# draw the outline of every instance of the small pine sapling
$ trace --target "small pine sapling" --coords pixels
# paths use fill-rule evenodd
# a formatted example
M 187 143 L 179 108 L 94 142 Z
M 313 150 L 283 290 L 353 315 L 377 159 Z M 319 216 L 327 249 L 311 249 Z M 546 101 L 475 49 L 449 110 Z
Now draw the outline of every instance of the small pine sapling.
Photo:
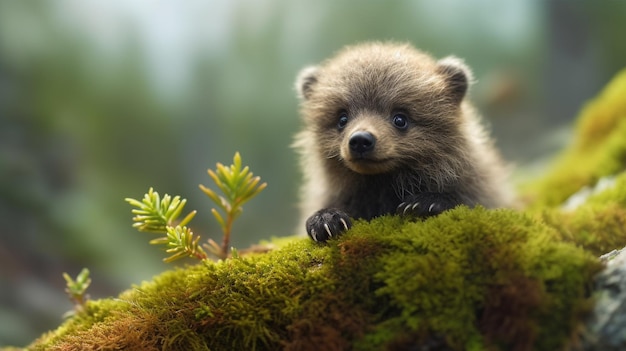
M 202 260 L 209 258 L 206 251 L 220 259 L 224 259 L 228 257 L 231 232 L 233 222 L 243 211 L 242 205 L 258 194 L 266 187 L 266 183 L 260 184 L 260 177 L 254 177 L 247 166 L 242 168 L 241 156 L 236 152 L 232 165 L 227 167 L 219 162 L 215 171 L 209 169 L 208 174 L 225 196 L 218 195 L 212 190 L 200 184 L 200 189 L 224 211 L 223 217 L 214 207 L 211 211 L 223 230 L 223 237 L 221 246 L 209 238 L 208 244 L 199 245 L 200 236 L 195 236 L 191 229 L 186 226 L 196 214 L 195 210 L 186 215 L 182 220 L 178 220 L 186 203 L 186 199 L 182 199 L 178 196 L 172 197 L 166 193 L 161 199 L 158 193 L 151 188 L 141 201 L 130 198 L 125 199 L 130 205 L 136 207 L 132 210 L 134 225 L 139 231 L 165 234 L 165 236 L 150 241 L 151 244 L 159 244 L 167 246 L 166 252 L 172 255 L 165 258 L 164 262 L 171 262 L 184 257 L 192 257 Z
M 237 152 L 234 157 L 232 166 L 227 167 L 220 163 L 216 165 L 216 171 L 209 169 L 208 173 L 220 190 L 224 193 L 225 197 L 218 195 L 212 190 L 200 184 L 200 189 L 215 203 L 222 209 L 225 215 L 225 219 L 214 207 L 210 210 L 222 228 L 223 233 L 222 246 L 218 245 L 215 241 L 209 239 L 209 244 L 206 248 L 218 257 L 223 259 L 228 256 L 229 245 L 233 222 L 243 211 L 243 204 L 259 194 L 267 185 L 267 183 L 260 184 L 260 176 L 254 177 L 248 166 L 242 168 L 242 161 L 239 153 Z

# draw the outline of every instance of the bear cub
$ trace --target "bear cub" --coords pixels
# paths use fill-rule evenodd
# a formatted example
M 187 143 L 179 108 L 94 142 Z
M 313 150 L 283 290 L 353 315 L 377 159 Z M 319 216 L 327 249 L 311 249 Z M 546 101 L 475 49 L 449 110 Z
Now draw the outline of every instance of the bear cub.
M 437 60 L 407 44 L 373 42 L 347 47 L 318 66 L 304 68 L 298 76 L 296 83 L 304 126 L 296 136 L 294 146 L 299 151 L 304 178 L 300 208 L 306 231 L 313 240 L 323 242 L 351 228 L 351 219 L 368 219 L 387 214 L 422 217 L 433 216 L 461 204 L 469 206 L 481 205 L 490 208 L 506 206 L 510 201 L 506 185 L 506 168 L 480 123 L 480 119 L 466 98 L 472 75 L 468 67 L 459 58 L 449 57 Z

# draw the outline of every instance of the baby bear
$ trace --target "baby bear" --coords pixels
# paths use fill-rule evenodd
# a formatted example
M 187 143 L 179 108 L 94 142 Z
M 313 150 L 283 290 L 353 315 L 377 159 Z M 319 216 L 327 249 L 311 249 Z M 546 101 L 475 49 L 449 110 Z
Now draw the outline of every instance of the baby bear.
M 462 204 L 469 206 L 481 205 L 488 208 L 506 206 L 509 200 L 506 188 L 506 168 L 481 124 L 480 119 L 466 97 L 472 74 L 462 60 L 452 56 L 437 60 L 407 44 L 373 42 L 347 47 L 318 66 L 304 68 L 297 77 L 296 86 L 301 103 L 301 113 L 304 124 L 303 130 L 296 135 L 294 146 L 300 152 L 304 181 L 301 193 L 301 212 L 308 236 L 321 243 L 351 228 L 351 219 L 368 219 L 387 214 L 420 217 L 433 216 Z

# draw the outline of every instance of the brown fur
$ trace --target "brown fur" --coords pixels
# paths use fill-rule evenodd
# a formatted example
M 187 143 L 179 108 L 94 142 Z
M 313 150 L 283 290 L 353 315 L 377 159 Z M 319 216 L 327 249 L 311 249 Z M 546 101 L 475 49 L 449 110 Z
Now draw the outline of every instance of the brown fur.
M 298 77 L 296 85 L 299 94 L 304 127 L 297 135 L 294 145 L 300 152 L 304 179 L 301 196 L 301 211 L 303 223 L 308 219 L 307 230 L 314 239 L 323 241 L 349 227 L 349 217 L 370 219 L 377 216 L 396 212 L 421 216 L 433 215 L 459 204 L 480 205 L 491 208 L 507 205 L 509 200 L 505 188 L 505 168 L 480 123 L 479 117 L 465 98 L 472 77 L 470 71 L 461 60 L 450 56 L 438 61 L 406 44 L 382 43 L 367 43 L 346 48 L 319 66 L 305 68 Z M 376 144 L 366 149 L 351 146 L 356 132 L 367 133 Z M 408 122 L 406 127 L 398 120 L 399 127 L 393 124 L 398 113 Z M 340 126 L 340 116 L 344 117 L 345 126 Z M 320 235 L 321 229 L 328 234 Z

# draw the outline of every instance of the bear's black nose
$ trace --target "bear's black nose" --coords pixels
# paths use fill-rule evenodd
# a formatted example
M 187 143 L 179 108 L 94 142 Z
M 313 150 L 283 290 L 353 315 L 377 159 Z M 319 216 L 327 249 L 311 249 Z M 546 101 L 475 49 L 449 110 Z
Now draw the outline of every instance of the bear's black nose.
M 373 150 L 376 143 L 376 138 L 371 133 L 364 131 L 357 131 L 350 136 L 349 142 L 349 146 L 352 153 L 361 156 L 363 156 Z

